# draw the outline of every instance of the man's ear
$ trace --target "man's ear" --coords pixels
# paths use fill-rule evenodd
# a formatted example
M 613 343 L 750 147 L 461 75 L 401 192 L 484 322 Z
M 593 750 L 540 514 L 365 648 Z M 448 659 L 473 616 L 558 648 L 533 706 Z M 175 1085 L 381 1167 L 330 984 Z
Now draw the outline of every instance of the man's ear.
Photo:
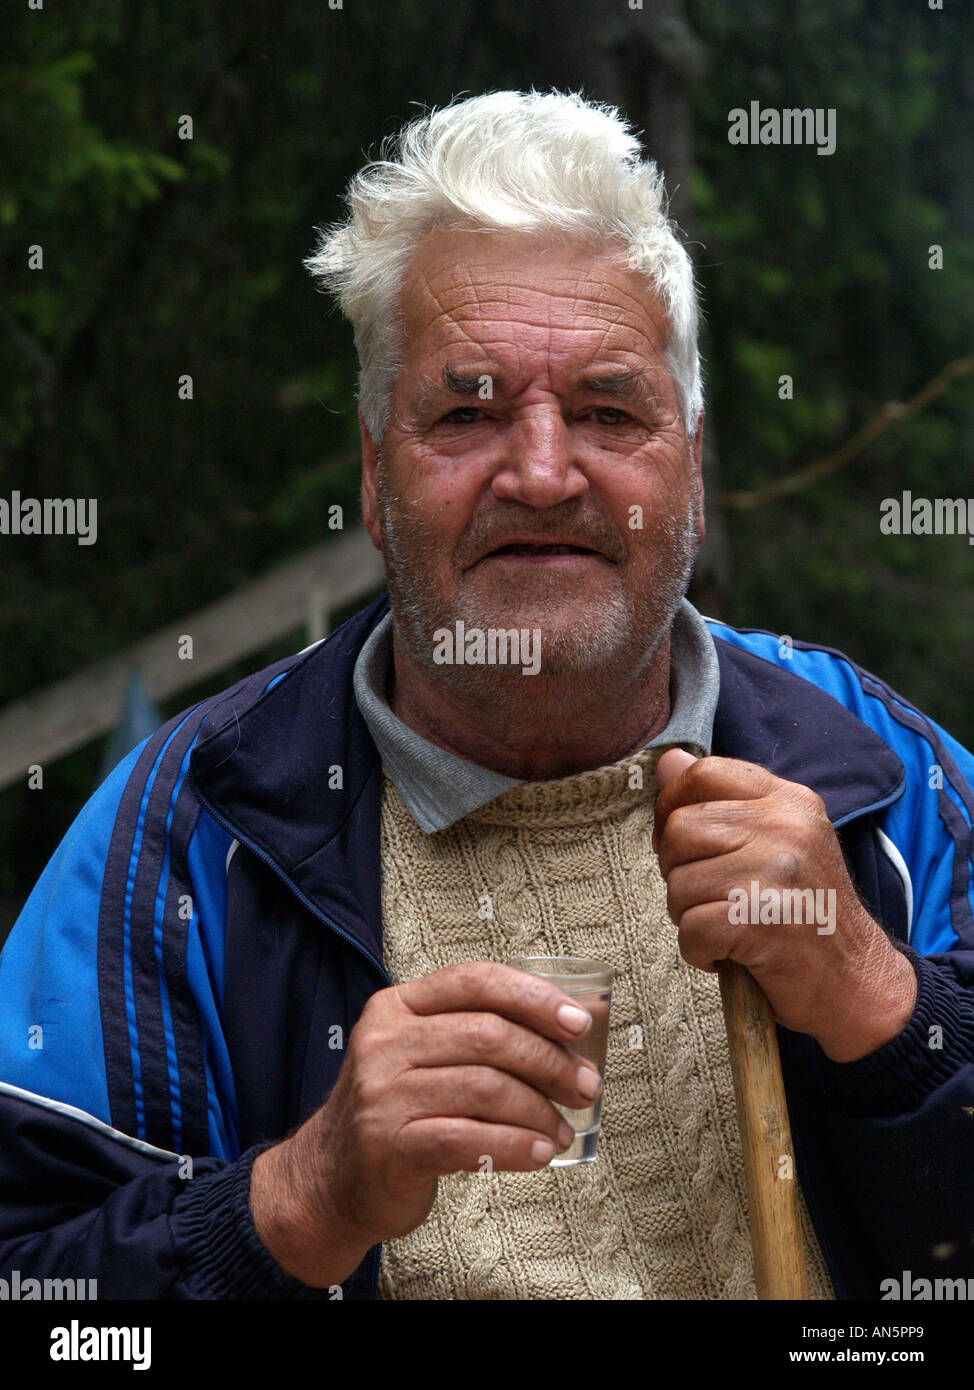
M 705 535 L 705 505 L 702 460 L 704 421 L 704 411 L 701 410 L 692 446 L 692 453 L 696 475 L 696 481 L 699 499 L 698 518 L 698 544 L 702 545 Z
M 364 524 L 375 548 L 381 550 L 381 539 L 376 479 L 376 475 L 379 462 L 380 448 L 374 442 L 360 411 L 359 418 L 362 458 L 361 502 Z

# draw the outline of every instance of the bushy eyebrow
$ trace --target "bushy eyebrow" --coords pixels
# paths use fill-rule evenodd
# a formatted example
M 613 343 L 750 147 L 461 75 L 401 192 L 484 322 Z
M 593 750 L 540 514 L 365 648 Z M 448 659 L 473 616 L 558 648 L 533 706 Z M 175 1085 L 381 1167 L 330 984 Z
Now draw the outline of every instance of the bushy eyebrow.
M 495 373 L 467 374 L 448 365 L 443 368 L 442 381 L 444 389 L 451 394 L 465 395 L 478 394 L 482 380 L 485 376 L 490 378 L 494 389 L 502 392 L 506 389 L 503 377 Z
M 596 376 L 581 377 L 579 385 L 592 393 L 611 396 L 619 399 L 640 401 L 646 404 L 655 404 L 658 399 L 647 383 L 645 369 L 631 368 Z
M 480 387 L 480 376 L 463 373 L 448 365 L 443 368 L 440 380 L 426 373 L 421 374 L 417 380 L 417 389 L 412 401 L 413 413 L 419 416 L 423 415 L 444 392 L 451 395 L 464 395 L 477 394 Z M 492 380 L 496 382 L 498 378 L 492 374 Z
M 414 408 L 417 414 L 423 413 L 441 393 L 462 396 L 479 395 L 483 379 L 489 376 L 494 391 L 501 395 L 507 391 L 507 381 L 501 374 L 493 372 L 466 372 L 447 364 L 442 370 L 440 381 L 425 375 L 419 379 L 419 390 L 414 401 Z M 648 406 L 655 406 L 659 399 L 648 385 L 645 368 L 628 368 L 601 374 L 579 377 L 577 386 L 592 393 L 629 401 L 636 401 Z

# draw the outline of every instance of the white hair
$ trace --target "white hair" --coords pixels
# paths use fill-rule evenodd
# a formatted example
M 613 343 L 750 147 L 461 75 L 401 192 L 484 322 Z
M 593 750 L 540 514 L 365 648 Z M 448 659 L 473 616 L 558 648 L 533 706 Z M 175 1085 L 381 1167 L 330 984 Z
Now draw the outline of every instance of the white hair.
M 496 92 L 461 100 L 412 121 L 381 143 L 380 155 L 352 177 L 344 197 L 350 213 L 345 221 L 317 229 L 317 248 L 303 263 L 320 287 L 333 295 L 353 327 L 359 363 L 359 406 L 372 439 L 380 445 L 388 422 L 391 395 L 400 365 L 401 335 L 398 302 L 407 265 L 424 236 L 436 226 L 502 230 L 550 240 L 579 239 L 596 248 L 617 244 L 629 268 L 643 275 L 662 301 L 670 328 L 664 356 L 673 379 L 686 432 L 692 436 L 704 403 L 697 340 L 698 313 L 692 262 L 666 213 L 663 178 L 653 160 L 643 160 L 638 140 L 615 107 L 586 101 L 579 93 Z

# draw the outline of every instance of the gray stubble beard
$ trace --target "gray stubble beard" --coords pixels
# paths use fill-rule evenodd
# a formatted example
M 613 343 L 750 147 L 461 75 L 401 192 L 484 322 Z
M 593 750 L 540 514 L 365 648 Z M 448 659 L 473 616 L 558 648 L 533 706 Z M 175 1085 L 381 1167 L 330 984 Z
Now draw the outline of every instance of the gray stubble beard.
M 592 678 L 599 672 L 602 685 L 620 665 L 626 674 L 651 665 L 687 590 L 695 558 L 698 503 L 693 495 L 684 525 L 667 521 L 662 528 L 668 542 L 665 560 L 657 569 L 641 622 L 634 595 L 623 587 L 621 566 L 610 594 L 583 623 L 546 633 L 543 621 L 511 620 L 510 615 L 484 612 L 461 594 L 453 608 L 443 606 L 431 584 L 423 584 L 424 567 L 430 572 L 439 552 L 434 542 L 408 514 L 408 503 L 399 498 L 399 517 L 395 513 L 381 453 L 376 479 L 387 581 L 396 631 L 411 659 L 458 693 L 480 699 L 491 698 L 499 712 L 515 713 L 524 697 L 543 703 L 543 675 Z M 519 666 L 439 664 L 433 660 L 435 630 L 454 629 L 459 620 L 465 629 L 540 628 L 542 633 L 541 676 L 524 677 Z M 563 686 L 556 695 L 552 713 L 565 706 Z

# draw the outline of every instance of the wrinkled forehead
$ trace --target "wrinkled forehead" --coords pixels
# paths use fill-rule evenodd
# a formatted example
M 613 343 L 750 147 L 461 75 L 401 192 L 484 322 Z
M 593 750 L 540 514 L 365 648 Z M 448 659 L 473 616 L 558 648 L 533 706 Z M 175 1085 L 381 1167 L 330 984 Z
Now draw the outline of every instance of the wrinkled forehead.
M 438 228 L 426 235 L 407 265 L 399 301 L 402 363 L 407 370 L 463 350 L 470 356 L 536 361 L 547 354 L 555 361 L 607 355 L 654 363 L 661 358 L 668 340 L 668 325 L 661 300 L 643 276 L 630 268 L 626 248 L 620 244 L 563 239 L 555 240 L 507 232 Z

